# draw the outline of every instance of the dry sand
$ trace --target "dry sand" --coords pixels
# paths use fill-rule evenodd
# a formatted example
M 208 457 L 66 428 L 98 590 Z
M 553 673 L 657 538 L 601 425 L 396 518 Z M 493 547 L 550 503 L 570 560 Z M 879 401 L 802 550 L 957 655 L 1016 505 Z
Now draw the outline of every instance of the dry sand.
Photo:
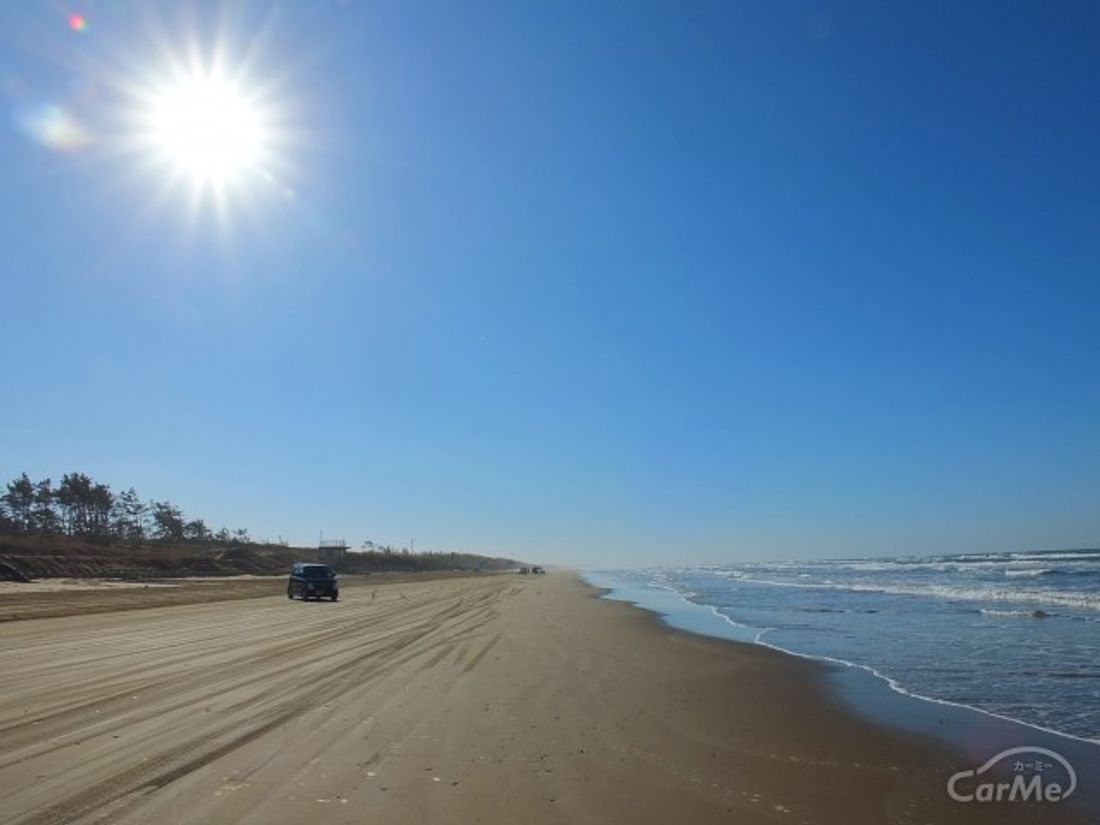
M 562 573 L 543 577 L 487 576 L 345 587 L 339 604 L 290 602 L 282 595 L 2 623 L 0 631 L 0 823 L 370 823 L 830 823 L 1071 822 L 1068 810 L 977 809 L 949 801 L 943 786 L 950 773 L 971 764 L 938 746 L 849 717 L 822 692 L 816 665 L 770 651 L 669 631 L 633 607 L 599 600 L 573 575 Z M 129 591 L 99 591 L 93 610 L 103 611 L 105 594 L 124 599 Z
M 0 622 L 170 606 L 274 596 L 285 591 L 287 577 L 240 577 L 127 581 L 103 579 L 39 579 L 29 583 L 0 582 Z

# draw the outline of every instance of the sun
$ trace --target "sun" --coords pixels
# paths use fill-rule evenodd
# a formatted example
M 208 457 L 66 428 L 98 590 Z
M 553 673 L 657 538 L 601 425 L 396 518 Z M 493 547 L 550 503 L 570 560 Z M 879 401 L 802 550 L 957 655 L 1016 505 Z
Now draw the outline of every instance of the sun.
M 270 140 L 261 108 L 236 83 L 216 71 L 192 71 L 184 76 L 175 78 L 150 94 L 146 122 L 146 136 L 149 146 L 179 174 L 189 178 L 194 185 L 221 185 L 250 172 L 260 171 Z
M 102 153 L 126 166 L 120 182 L 143 189 L 139 204 L 147 216 L 183 209 L 185 231 L 205 231 L 216 224 L 221 229 L 235 231 L 238 222 L 260 223 L 272 205 L 297 202 L 296 183 L 302 171 L 295 157 L 310 140 L 309 130 L 304 127 L 296 67 L 274 67 L 275 22 L 270 15 L 238 20 L 231 27 L 228 19 L 200 28 L 195 21 L 174 21 L 151 13 L 144 22 L 143 45 L 131 48 L 103 69 L 111 95 L 104 121 L 111 124 L 112 139 L 102 142 Z

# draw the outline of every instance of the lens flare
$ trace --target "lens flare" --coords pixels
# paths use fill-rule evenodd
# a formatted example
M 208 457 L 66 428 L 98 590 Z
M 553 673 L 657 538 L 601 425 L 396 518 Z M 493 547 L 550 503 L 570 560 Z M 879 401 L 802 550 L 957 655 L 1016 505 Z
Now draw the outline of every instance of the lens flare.
M 73 13 L 68 16 L 68 26 L 73 32 L 84 33 L 87 29 L 87 21 L 80 13 Z
M 18 125 L 25 134 L 37 142 L 55 151 L 72 152 L 84 148 L 90 141 L 89 133 L 76 117 L 62 107 L 54 104 L 38 104 L 17 114 L 16 121 Z

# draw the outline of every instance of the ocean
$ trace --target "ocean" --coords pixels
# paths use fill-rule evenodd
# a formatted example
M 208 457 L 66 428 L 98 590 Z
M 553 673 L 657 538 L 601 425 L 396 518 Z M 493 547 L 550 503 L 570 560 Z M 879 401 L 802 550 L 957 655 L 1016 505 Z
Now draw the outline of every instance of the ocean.
M 694 608 L 681 616 L 680 626 L 859 668 L 879 676 L 895 691 L 942 703 L 960 705 L 1065 736 L 1100 743 L 1100 550 L 1067 551 L 734 564 L 637 570 L 604 570 L 585 573 L 591 584 L 611 590 L 613 595 L 667 615 L 678 613 L 676 603 Z M 698 617 L 704 614 L 713 620 L 710 629 Z

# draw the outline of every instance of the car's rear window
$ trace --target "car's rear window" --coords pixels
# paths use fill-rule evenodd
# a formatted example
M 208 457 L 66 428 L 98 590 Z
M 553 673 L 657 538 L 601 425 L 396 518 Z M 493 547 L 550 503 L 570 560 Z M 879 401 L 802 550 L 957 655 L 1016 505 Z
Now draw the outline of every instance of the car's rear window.
M 307 578 L 331 578 L 333 575 L 332 571 L 328 568 L 324 566 L 311 566 L 303 568 L 303 575 Z

